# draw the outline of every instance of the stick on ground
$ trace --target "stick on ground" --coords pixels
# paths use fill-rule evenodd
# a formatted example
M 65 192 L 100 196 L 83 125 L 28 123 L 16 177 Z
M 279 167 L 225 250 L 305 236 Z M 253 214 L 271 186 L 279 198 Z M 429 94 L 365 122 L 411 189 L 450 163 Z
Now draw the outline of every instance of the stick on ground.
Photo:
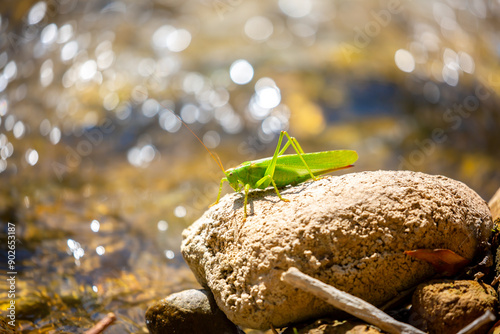
M 457 334 L 468 334 L 473 333 L 478 329 L 484 325 L 488 323 L 493 322 L 496 318 L 494 314 L 489 310 L 488 310 L 481 316 L 477 318 L 472 322 L 468 325 L 459 331 Z
M 85 332 L 84 334 L 99 334 L 101 333 L 116 320 L 116 317 L 114 313 L 108 313 L 105 318 L 102 319 L 95 325 L 90 329 Z
M 401 333 L 406 334 L 424 334 L 426 333 L 408 324 L 400 322 L 391 317 L 379 309 L 363 300 L 324 283 L 301 272 L 295 268 L 290 268 L 288 271 L 282 274 L 281 279 L 285 282 L 301 289 L 329 303 L 339 309 L 380 328 L 385 332 L 397 334 Z

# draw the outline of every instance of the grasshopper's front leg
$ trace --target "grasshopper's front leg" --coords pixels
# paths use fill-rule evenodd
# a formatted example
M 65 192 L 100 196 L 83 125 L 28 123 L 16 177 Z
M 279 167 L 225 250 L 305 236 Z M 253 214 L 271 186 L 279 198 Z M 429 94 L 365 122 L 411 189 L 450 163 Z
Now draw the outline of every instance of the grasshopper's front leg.
M 223 185 L 224 182 L 229 180 L 226 178 L 222 178 L 221 180 L 219 189 L 218 194 L 216 201 L 212 204 L 211 203 L 210 207 L 215 205 L 219 202 L 220 198 Z
M 250 187 L 250 184 L 245 184 L 244 187 L 244 216 L 243 221 L 245 221 L 247 217 L 247 209 L 248 195 Z

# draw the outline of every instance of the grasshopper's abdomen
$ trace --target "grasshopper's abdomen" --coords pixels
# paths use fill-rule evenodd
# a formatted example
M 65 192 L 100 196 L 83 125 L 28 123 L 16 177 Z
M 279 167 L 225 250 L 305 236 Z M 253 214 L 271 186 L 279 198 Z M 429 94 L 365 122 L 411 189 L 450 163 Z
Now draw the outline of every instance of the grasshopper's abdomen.
M 276 184 L 276 186 L 280 188 L 288 185 L 292 185 L 293 186 L 306 181 L 307 180 L 312 178 L 309 174 L 305 175 L 300 175 L 297 173 L 293 171 L 288 170 L 284 171 L 282 170 L 276 169 L 273 178 Z

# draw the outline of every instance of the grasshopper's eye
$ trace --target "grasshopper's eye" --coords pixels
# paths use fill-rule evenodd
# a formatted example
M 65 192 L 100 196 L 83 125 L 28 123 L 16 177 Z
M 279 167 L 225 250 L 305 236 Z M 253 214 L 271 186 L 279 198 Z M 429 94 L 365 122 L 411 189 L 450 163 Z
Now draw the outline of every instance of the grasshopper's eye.
M 229 172 L 229 176 L 232 176 L 234 174 L 231 172 Z

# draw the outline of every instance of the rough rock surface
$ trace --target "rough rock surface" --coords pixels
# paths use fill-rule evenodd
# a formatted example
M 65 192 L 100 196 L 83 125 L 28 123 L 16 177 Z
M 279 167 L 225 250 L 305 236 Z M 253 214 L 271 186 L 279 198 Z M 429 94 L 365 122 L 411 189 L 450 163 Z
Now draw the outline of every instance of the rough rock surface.
M 456 333 L 489 310 L 496 314 L 496 309 L 498 305 L 497 295 L 493 287 L 473 281 L 463 280 L 434 280 L 418 286 L 413 296 L 412 314 L 410 318 L 411 324 L 432 334 L 452 334 Z M 486 333 L 493 323 L 483 327 L 474 333 Z
M 272 325 L 278 327 L 312 318 L 317 318 L 335 311 L 332 306 L 304 292 L 299 291 L 280 281 L 280 275 L 292 266 L 326 283 L 378 305 L 388 301 L 400 291 L 415 285 L 434 274 L 430 264 L 404 255 L 405 250 L 442 248 L 449 249 L 468 259 L 472 258 L 479 243 L 488 239 L 493 225 L 487 203 L 463 183 L 444 177 L 406 171 L 377 171 L 350 174 L 322 179 L 283 189 L 280 193 L 291 202 L 280 201 L 272 188 L 264 191 L 252 191 L 249 196 L 249 217 L 243 222 L 243 195 L 238 193 L 228 194 L 183 233 L 182 254 L 200 283 L 212 291 L 218 305 L 232 322 L 244 327 L 266 329 Z
M 210 292 L 203 290 L 190 289 L 175 293 L 164 299 L 149 307 L 146 313 L 146 324 L 151 334 L 172 334 L 176 333 L 183 334 L 187 333 L 194 334 L 245 334 L 237 328 L 237 326 L 230 322 L 221 310 L 217 306 Z

